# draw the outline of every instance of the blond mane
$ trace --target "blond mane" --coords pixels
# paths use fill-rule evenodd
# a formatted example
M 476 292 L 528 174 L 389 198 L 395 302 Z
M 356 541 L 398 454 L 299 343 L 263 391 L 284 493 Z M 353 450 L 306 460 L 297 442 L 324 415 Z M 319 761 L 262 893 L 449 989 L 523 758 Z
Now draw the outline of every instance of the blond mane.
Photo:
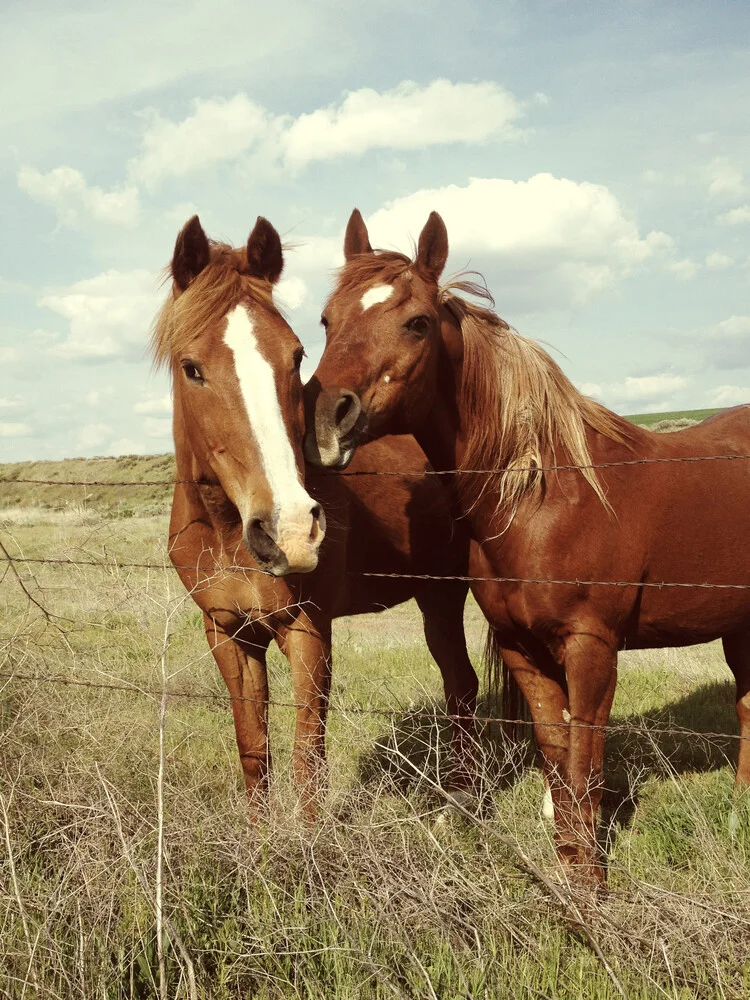
M 477 306 L 454 294 L 455 289 L 488 296 L 478 285 L 455 281 L 441 289 L 439 298 L 459 326 L 463 340 L 463 362 L 461 400 L 468 436 L 461 465 L 462 469 L 497 470 L 488 474 L 460 476 L 459 489 L 470 506 L 489 493 L 495 498 L 498 512 L 509 524 L 525 496 L 542 490 L 545 466 L 560 464 L 576 466 L 604 505 L 610 507 L 592 462 L 586 432 L 589 428 L 616 442 L 627 443 L 631 438 L 624 420 L 580 392 L 542 346 L 520 335 L 490 309 Z
M 606 508 L 610 506 L 593 465 L 586 434 L 588 428 L 617 443 L 628 444 L 635 438 L 626 421 L 577 390 L 558 365 L 540 345 L 518 334 L 491 309 L 476 305 L 455 292 L 462 292 L 495 304 L 483 281 L 476 283 L 460 275 L 438 289 L 438 301 L 445 306 L 461 330 L 464 348 L 461 393 L 461 405 L 469 435 L 461 465 L 462 470 L 482 470 L 481 474 L 457 476 L 459 490 L 470 508 L 486 495 L 495 497 L 497 513 L 508 527 L 523 498 L 542 491 L 546 466 L 560 464 L 576 466 Z M 336 292 L 352 291 L 373 280 L 391 282 L 408 273 L 416 262 L 399 253 L 377 250 L 352 257 L 340 272 Z
M 170 292 L 154 323 L 150 343 L 150 351 L 156 368 L 168 366 L 176 354 L 186 351 L 190 344 L 241 302 L 248 299 L 274 309 L 271 284 L 253 277 L 248 273 L 247 254 L 244 249 L 235 249 L 226 244 L 210 241 L 211 257 L 209 263 L 181 294 L 175 295 L 174 289 Z M 172 276 L 168 267 L 165 272 L 165 280 Z

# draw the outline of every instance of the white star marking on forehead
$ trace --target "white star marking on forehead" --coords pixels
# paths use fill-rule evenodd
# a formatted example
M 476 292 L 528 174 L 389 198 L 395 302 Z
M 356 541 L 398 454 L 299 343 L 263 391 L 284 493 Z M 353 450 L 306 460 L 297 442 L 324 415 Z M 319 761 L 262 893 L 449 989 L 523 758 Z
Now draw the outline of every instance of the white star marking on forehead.
M 380 284 L 374 286 L 366 291 L 362 296 L 361 301 L 362 310 L 366 311 L 374 305 L 384 302 L 393 294 L 394 289 L 392 285 L 384 284 Z

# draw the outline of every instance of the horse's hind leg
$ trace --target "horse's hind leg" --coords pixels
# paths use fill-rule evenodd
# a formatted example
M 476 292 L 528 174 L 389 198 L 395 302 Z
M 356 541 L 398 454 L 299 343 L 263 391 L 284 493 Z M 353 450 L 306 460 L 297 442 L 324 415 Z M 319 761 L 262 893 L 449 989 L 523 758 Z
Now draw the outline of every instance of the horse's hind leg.
M 448 787 L 456 789 L 470 789 L 476 784 L 476 733 L 474 720 L 478 687 L 478 680 L 467 651 L 464 627 L 464 608 L 468 587 L 463 581 L 439 581 L 429 584 L 415 596 L 423 616 L 425 636 L 428 647 L 440 670 L 442 676 L 448 714 L 452 716 L 451 756 Z
M 750 786 L 750 629 L 745 631 L 726 636 L 722 640 L 725 658 L 735 677 L 736 683 L 736 708 L 740 730 L 740 741 L 736 780 L 737 785 Z

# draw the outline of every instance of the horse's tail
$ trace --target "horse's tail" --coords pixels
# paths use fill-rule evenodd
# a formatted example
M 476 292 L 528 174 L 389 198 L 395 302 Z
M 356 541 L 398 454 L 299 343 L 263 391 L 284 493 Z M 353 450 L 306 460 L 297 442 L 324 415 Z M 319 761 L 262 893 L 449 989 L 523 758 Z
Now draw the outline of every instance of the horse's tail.
M 518 724 L 529 719 L 528 706 L 520 688 L 509 669 L 503 660 L 497 633 L 489 624 L 485 640 L 483 657 L 485 665 L 488 704 L 491 716 L 499 707 L 501 732 L 509 739 L 516 742 L 524 736 L 525 727 Z

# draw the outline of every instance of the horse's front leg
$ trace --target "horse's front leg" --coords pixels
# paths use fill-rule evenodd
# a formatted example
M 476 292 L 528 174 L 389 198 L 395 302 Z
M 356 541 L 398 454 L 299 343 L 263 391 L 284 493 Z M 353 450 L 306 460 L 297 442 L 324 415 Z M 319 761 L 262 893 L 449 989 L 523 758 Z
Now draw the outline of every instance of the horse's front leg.
M 210 616 L 204 615 L 206 634 L 210 648 L 228 689 L 234 721 L 237 744 L 252 815 L 256 818 L 266 810 L 268 795 L 268 779 L 271 758 L 268 736 L 268 691 L 266 655 L 271 636 L 261 632 L 251 639 L 235 640 Z
M 284 628 L 278 638 L 279 644 L 290 663 L 296 708 L 296 722 L 292 762 L 293 774 L 300 792 L 303 813 L 308 821 L 314 821 L 327 787 L 327 775 L 325 755 L 325 730 L 331 680 L 331 618 L 319 614 L 314 618 L 303 612 L 293 625 Z

